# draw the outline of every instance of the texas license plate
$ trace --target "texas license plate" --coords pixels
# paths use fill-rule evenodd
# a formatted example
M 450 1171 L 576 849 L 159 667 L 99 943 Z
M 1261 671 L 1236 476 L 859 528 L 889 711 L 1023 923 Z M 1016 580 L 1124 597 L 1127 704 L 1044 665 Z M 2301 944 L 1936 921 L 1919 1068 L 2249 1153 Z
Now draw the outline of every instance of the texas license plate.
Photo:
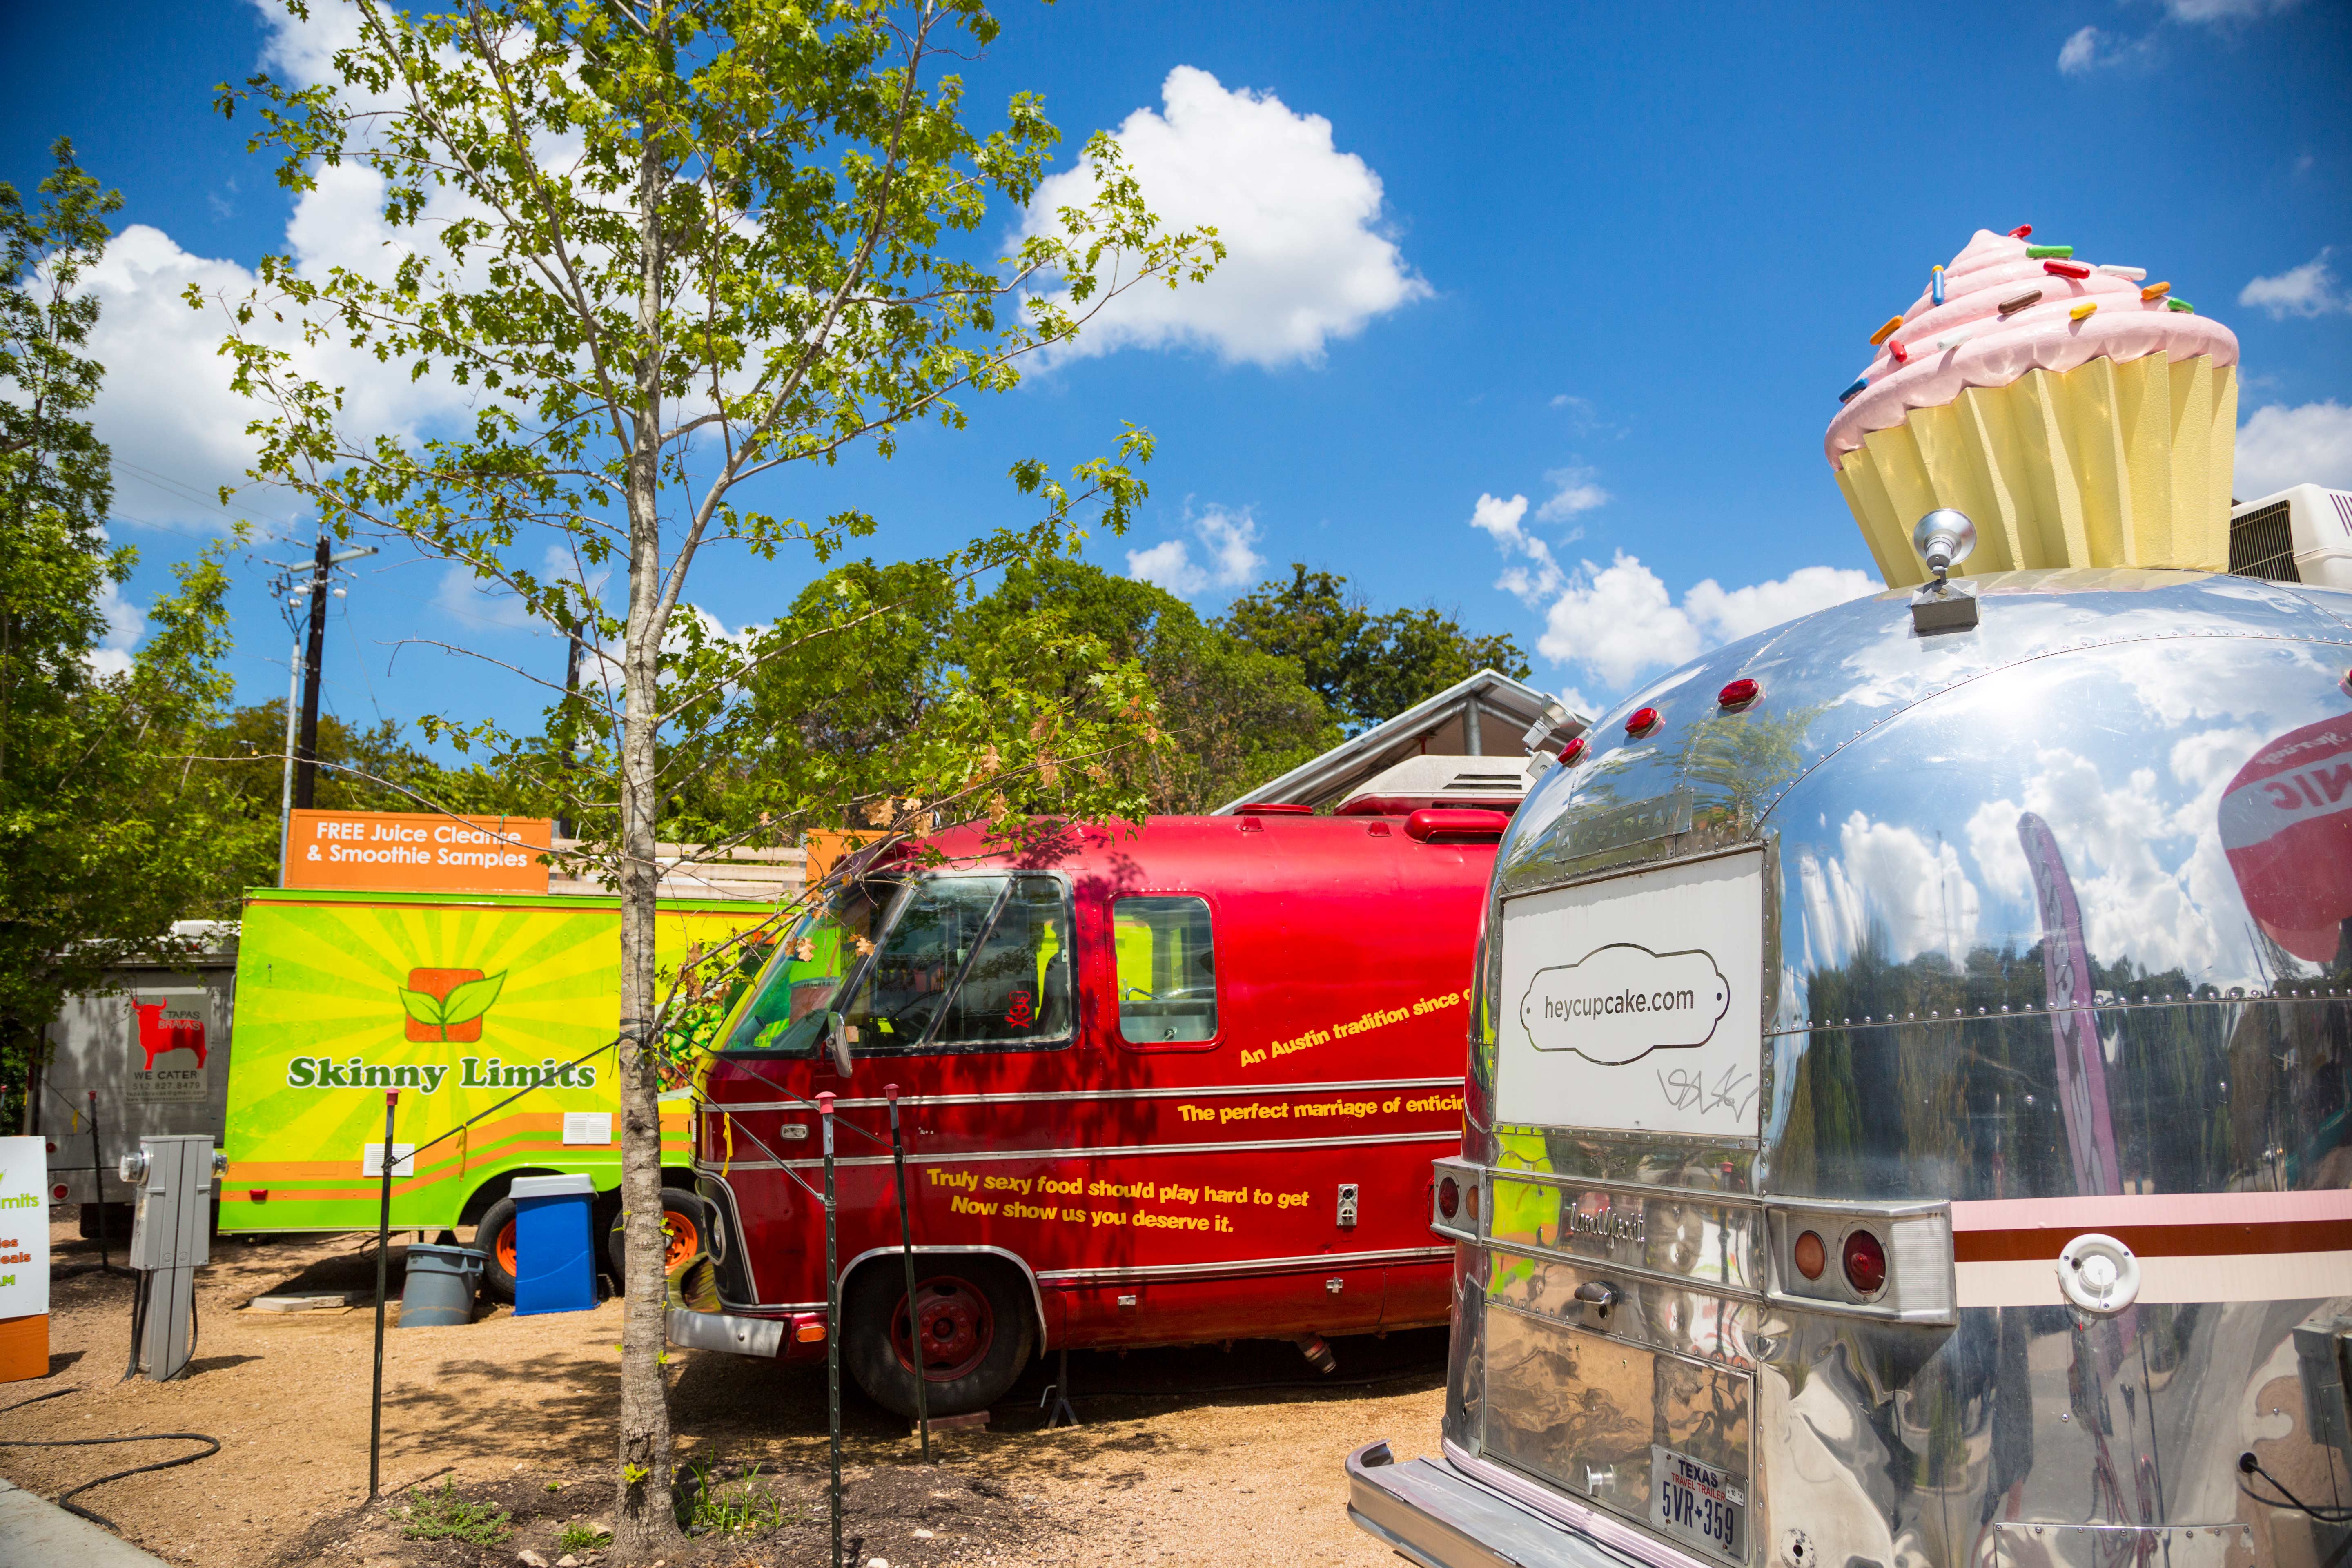
M 1650 1511 L 1650 1525 L 1660 1532 L 1735 1560 L 1744 1558 L 1744 1478 L 1654 1445 Z

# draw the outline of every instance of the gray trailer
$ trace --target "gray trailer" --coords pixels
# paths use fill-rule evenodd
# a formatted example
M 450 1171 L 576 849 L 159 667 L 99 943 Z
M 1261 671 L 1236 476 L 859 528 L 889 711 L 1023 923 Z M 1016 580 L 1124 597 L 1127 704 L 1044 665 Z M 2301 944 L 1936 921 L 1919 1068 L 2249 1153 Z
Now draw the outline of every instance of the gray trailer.
M 107 1235 L 127 1241 L 133 1191 L 117 1174 L 119 1161 L 145 1137 L 201 1134 L 219 1142 L 225 1123 L 238 929 L 229 921 L 183 921 L 172 932 L 194 949 L 174 964 L 131 963 L 109 972 L 100 989 L 68 997 L 48 1030 L 49 1058 L 33 1076 L 28 1131 L 46 1139 L 52 1204 L 80 1205 L 84 1235 L 96 1237 L 100 1203 L 105 1204 Z

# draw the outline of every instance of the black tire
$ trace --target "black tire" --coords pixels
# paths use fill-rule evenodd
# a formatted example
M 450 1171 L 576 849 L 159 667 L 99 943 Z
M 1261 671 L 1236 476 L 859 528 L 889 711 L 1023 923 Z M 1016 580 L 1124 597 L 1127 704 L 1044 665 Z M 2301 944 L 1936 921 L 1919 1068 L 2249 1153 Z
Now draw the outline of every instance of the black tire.
M 494 1300 L 511 1305 L 516 1298 L 516 1280 L 510 1267 L 504 1259 L 513 1258 L 512 1230 L 518 1211 L 512 1197 L 501 1197 L 486 1211 L 478 1224 L 472 1247 L 486 1255 L 482 1288 Z
M 708 1205 L 691 1191 L 667 1184 L 661 1190 L 666 1226 L 673 1238 L 667 1263 L 670 1268 L 696 1251 L 707 1251 L 710 1221 Z M 608 1232 L 608 1260 L 616 1289 L 625 1290 L 626 1272 L 625 1216 L 616 1199 Z
M 932 1363 L 926 1389 L 929 1415 L 951 1415 L 983 1409 L 1005 1394 L 1033 1358 L 1038 1332 L 1030 1293 L 1020 1272 L 1001 1259 L 979 1255 L 926 1255 L 918 1258 L 917 1303 L 926 1323 L 926 1344 L 946 1346 Z M 903 1266 L 896 1255 L 872 1260 L 851 1280 L 843 1305 L 843 1351 L 852 1374 L 869 1397 L 891 1412 L 911 1419 L 916 1414 L 914 1374 L 908 1360 L 893 1342 L 907 1310 Z

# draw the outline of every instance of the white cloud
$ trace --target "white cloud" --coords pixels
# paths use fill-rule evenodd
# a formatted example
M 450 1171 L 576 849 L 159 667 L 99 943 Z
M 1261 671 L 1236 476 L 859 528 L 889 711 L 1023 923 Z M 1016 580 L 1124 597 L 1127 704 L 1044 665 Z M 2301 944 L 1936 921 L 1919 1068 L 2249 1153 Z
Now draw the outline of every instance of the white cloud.
M 2238 432 L 2233 489 L 2240 498 L 2251 500 L 2300 482 L 2352 489 L 2352 409 L 2330 400 L 2296 405 L 2268 405 L 2257 409 Z
M 1265 559 L 1254 546 L 1260 531 L 1249 508 L 1234 512 L 1213 504 L 1191 521 L 1193 536 L 1202 545 L 1208 563 L 1205 568 L 1192 560 L 1189 541 L 1174 538 L 1146 549 L 1127 552 L 1130 578 L 1150 582 L 1178 596 L 1190 598 L 1213 587 L 1237 588 L 1255 580 Z
M 1696 584 L 1685 597 L 1685 607 L 1721 641 L 1734 641 L 1817 610 L 1876 593 L 1883 585 L 1864 571 L 1815 565 L 1800 568 L 1782 579 L 1725 591 L 1712 578 Z
M 2075 75 L 2086 73 L 2113 57 L 2101 58 L 2101 44 L 2108 37 L 2095 26 L 2085 26 L 2067 37 L 2057 58 L 2057 67 L 2063 74 Z
M 1559 566 L 1549 544 L 1523 527 L 1529 503 L 1522 494 L 1505 500 L 1482 493 L 1469 522 L 1491 537 L 1508 563 L 1496 585 L 1547 615 L 1538 649 L 1556 666 L 1579 665 L 1609 689 L 1622 689 L 1651 669 L 1684 663 L 1711 647 L 1743 637 L 1803 615 L 1875 592 L 1880 585 L 1867 573 L 1809 565 L 1780 580 L 1727 590 L 1712 578 L 1698 583 L 1677 604 L 1663 581 L 1636 558 L 1618 550 L 1609 566 L 1585 561 L 1572 573 Z
M 128 673 L 132 664 L 131 652 L 145 630 L 145 614 L 123 596 L 118 584 L 110 580 L 100 580 L 100 608 L 107 626 L 97 647 L 92 650 L 89 663 L 95 675 L 108 677 Z
M 1381 180 L 1360 157 L 1336 150 L 1328 120 L 1295 112 L 1271 93 L 1225 89 L 1211 73 L 1179 65 L 1162 83 L 1162 111 L 1139 108 L 1118 129 L 1116 137 L 1151 210 L 1173 229 L 1213 225 L 1228 256 L 1202 285 L 1136 288 L 1104 308 L 1064 357 L 1100 354 L 1125 347 L 1210 346 L 1225 361 L 1269 366 L 1319 360 L 1328 339 L 1351 337 L 1372 319 L 1431 293 L 1382 228 Z M 1043 233 L 1055 226 L 1055 210 L 1089 201 L 1094 174 L 1084 165 L 1045 180 L 1025 219 L 1025 233 Z
M 2252 20 L 2294 9 L 2301 0 L 2163 0 L 2164 9 L 2170 19 L 2179 22 L 2218 24 Z
M 1496 584 L 1531 606 L 1538 606 L 1564 587 L 1566 579 L 1547 542 L 1524 531 L 1520 524 L 1529 507 L 1526 496 L 1517 494 L 1507 500 L 1483 493 L 1475 504 L 1470 524 L 1491 535 L 1509 563 Z
M 2243 287 L 2238 298 L 2239 304 L 2264 310 L 2273 320 L 2283 321 L 2290 315 L 2309 318 L 2335 312 L 2352 311 L 2352 299 L 2337 291 L 2327 259 L 2332 247 L 2327 247 L 2305 264 L 2273 277 L 2257 277 Z
M 1545 479 L 1555 487 L 1554 492 L 1536 511 L 1538 521 L 1559 521 L 1606 504 L 1611 498 L 1595 481 L 1596 470 L 1588 467 L 1573 466 L 1548 471 Z

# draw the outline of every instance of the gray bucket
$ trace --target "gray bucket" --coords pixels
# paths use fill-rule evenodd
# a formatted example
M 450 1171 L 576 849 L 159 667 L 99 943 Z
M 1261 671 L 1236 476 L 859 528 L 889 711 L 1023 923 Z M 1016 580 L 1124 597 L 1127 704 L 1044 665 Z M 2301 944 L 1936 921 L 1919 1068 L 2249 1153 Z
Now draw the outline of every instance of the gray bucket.
M 399 1323 L 399 1327 L 455 1326 L 470 1323 L 477 1292 L 488 1259 L 485 1252 L 455 1246 L 411 1245 L 406 1250 L 406 1268 Z

